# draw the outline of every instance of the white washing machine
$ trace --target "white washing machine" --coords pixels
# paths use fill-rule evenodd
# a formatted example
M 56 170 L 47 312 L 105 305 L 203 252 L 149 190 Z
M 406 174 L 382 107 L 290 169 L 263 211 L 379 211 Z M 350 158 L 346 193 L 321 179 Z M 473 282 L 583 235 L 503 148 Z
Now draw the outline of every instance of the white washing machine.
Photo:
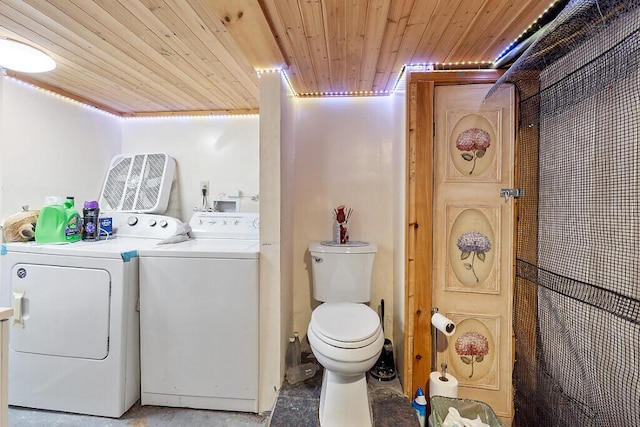
M 185 242 L 140 250 L 141 373 L 142 377 L 141 404 L 154 405 L 251 412 L 258 412 L 258 290 L 259 227 L 258 214 L 235 213 L 197 212 L 190 221 L 193 239 Z
M 14 317 L 10 319 L 9 358 L 9 405 L 112 417 L 119 417 L 140 398 L 139 334 L 139 314 L 137 308 L 139 289 L 139 267 L 138 250 L 156 245 L 161 240 L 187 231 L 186 225 L 174 218 L 150 214 L 113 213 L 114 236 L 106 240 L 65 244 L 10 243 L 2 245 L 2 280 L 0 284 L 0 306 L 14 306 Z

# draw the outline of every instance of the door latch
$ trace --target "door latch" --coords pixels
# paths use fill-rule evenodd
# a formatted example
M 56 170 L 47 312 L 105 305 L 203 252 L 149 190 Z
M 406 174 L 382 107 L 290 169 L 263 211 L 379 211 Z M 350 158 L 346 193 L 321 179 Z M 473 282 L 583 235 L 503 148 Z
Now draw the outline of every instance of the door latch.
M 518 198 L 524 196 L 525 193 L 523 189 L 501 189 L 499 195 L 500 193 L 500 197 L 504 198 L 506 203 L 510 198 Z

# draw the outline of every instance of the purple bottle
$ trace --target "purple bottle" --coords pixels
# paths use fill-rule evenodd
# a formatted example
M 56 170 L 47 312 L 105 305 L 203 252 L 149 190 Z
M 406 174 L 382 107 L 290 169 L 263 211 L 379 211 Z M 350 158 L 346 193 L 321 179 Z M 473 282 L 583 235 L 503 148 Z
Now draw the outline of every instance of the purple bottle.
M 82 238 L 84 240 L 91 241 L 95 241 L 99 239 L 99 207 L 98 202 L 94 200 L 95 201 L 85 201 L 83 209 L 83 225 L 84 223 Z

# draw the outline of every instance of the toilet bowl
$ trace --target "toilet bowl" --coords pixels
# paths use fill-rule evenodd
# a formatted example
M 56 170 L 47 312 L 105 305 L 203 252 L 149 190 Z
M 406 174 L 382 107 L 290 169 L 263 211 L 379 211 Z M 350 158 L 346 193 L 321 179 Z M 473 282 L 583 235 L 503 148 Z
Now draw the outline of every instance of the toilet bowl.
M 366 373 L 376 362 L 382 350 L 384 342 L 384 336 L 378 315 L 367 305 L 360 303 L 334 303 L 328 302 L 321 305 L 313 311 L 308 329 L 308 336 L 311 348 L 317 360 L 324 368 L 319 414 L 320 426 L 325 427 L 343 426 L 356 427 L 372 427 L 371 412 L 367 392 Z

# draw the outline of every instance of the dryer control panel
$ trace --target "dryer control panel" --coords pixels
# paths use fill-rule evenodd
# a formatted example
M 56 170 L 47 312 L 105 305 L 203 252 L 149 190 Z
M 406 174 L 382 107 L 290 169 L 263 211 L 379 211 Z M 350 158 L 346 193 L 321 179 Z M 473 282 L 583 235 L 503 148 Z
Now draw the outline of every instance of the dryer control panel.
M 195 212 L 190 221 L 191 233 L 193 237 L 199 238 L 222 239 L 230 239 L 259 240 L 259 213 L 231 212 Z

